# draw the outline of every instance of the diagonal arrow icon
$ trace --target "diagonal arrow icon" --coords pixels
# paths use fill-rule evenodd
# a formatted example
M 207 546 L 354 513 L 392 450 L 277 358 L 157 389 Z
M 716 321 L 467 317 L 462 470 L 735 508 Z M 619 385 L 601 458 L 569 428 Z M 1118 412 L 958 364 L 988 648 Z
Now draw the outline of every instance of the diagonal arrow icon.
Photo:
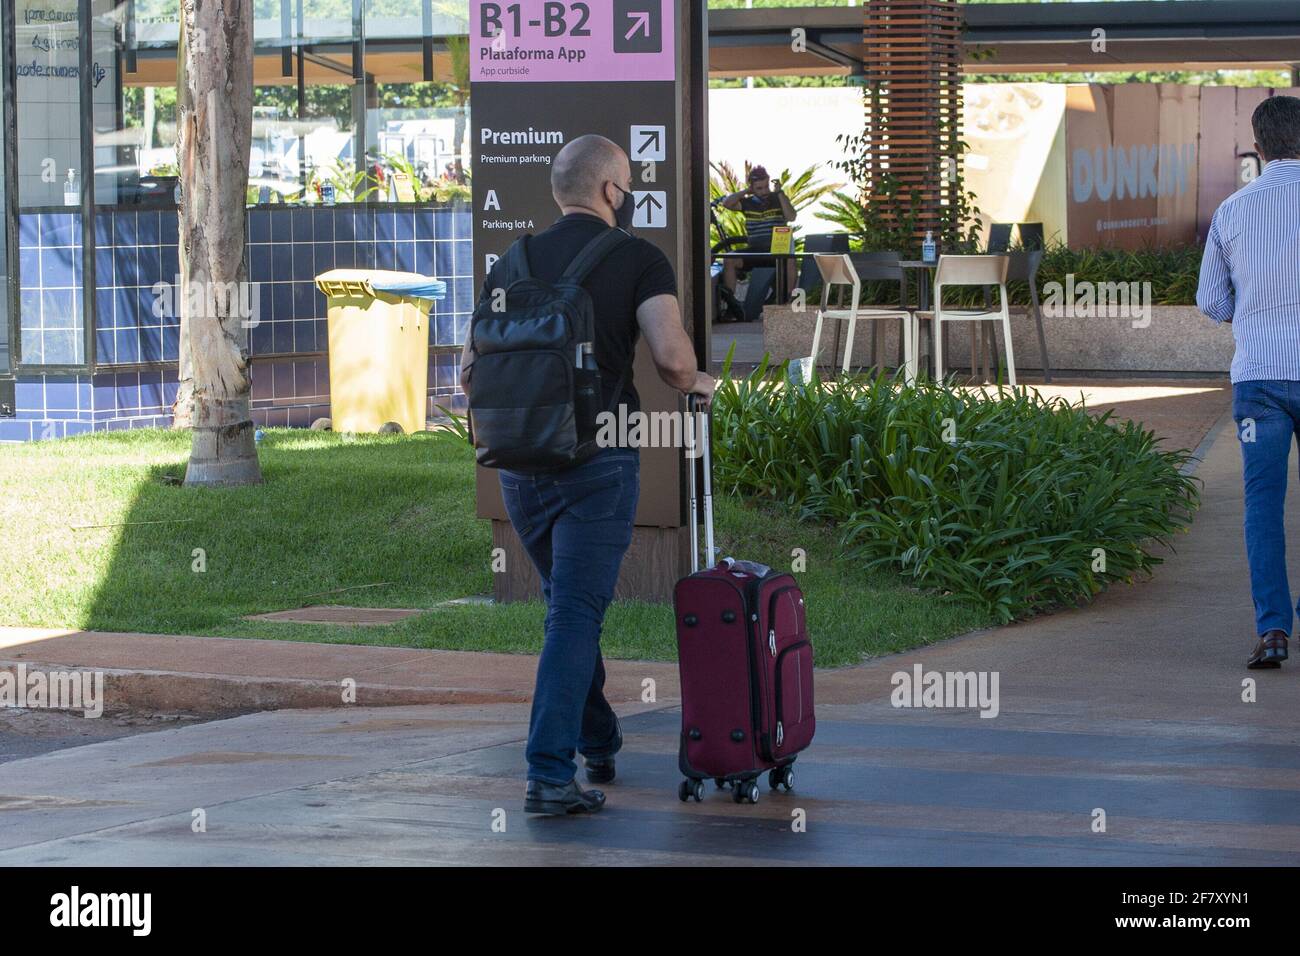
M 651 130 L 643 131 L 642 134 L 645 138 L 637 152 L 640 154 L 644 154 L 652 152 L 657 153 L 660 149 L 660 135 L 658 130 Z
M 637 11 L 630 14 L 633 24 L 631 28 L 625 35 L 624 39 L 629 40 L 639 32 L 642 32 L 648 39 L 650 36 L 650 15 L 648 11 Z
M 663 0 L 612 0 L 613 16 L 612 41 L 614 53 L 661 53 L 663 49 Z

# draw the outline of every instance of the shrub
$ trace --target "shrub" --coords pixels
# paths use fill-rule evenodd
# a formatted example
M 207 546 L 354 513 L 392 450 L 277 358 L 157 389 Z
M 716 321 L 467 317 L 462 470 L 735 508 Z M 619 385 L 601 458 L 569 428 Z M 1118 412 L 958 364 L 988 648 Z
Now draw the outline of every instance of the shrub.
M 1003 622 L 1039 609 L 1091 598 L 1111 580 L 1128 580 L 1161 562 L 1148 548 L 1185 529 L 1199 500 L 1195 481 L 1181 473 L 1190 453 L 1160 450 L 1153 434 L 1133 423 L 1089 414 L 1082 405 L 1005 388 L 979 393 L 957 391 L 923 381 L 910 388 L 880 378 L 870 381 L 843 379 L 793 387 L 770 375 L 764 363 L 749 377 L 722 382 L 715 403 L 718 490 L 775 501 L 807 520 L 830 522 L 839 527 L 841 546 L 866 567 L 892 567 L 920 587 L 948 592 L 981 608 Z
M 1194 305 L 1204 247 L 1195 243 L 1162 247 L 1146 247 L 1134 250 L 1114 249 L 1071 249 L 1060 243 L 1049 243 L 1038 273 L 1040 297 L 1045 283 L 1055 281 L 1064 285 L 1066 274 L 1072 274 L 1076 283 L 1087 281 L 1095 283 L 1120 282 L 1150 282 L 1152 287 L 1152 303 L 1156 305 Z M 1009 294 L 1014 303 L 1029 304 L 1028 286 L 1023 283 L 1010 283 Z

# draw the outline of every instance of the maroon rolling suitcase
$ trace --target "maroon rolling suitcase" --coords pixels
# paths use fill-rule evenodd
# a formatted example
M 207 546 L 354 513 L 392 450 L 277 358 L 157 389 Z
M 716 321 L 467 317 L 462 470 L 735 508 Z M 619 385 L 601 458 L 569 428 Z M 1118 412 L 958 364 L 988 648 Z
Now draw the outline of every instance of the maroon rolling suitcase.
M 757 564 L 725 558 L 715 564 L 707 414 L 700 414 L 697 437 L 702 451 L 706 569 L 699 570 L 697 486 L 694 460 L 688 460 L 693 573 L 677 582 L 674 597 L 682 703 L 682 728 L 679 746 L 679 767 L 685 779 L 679 786 L 679 799 L 703 800 L 706 779 L 713 778 L 719 789 L 731 785 L 735 802 L 757 802 L 759 795 L 758 777 L 768 771 L 770 787 L 794 788 L 793 761 L 811 742 L 815 728 L 813 701 L 813 651 L 806 628 L 803 594 L 793 576 Z

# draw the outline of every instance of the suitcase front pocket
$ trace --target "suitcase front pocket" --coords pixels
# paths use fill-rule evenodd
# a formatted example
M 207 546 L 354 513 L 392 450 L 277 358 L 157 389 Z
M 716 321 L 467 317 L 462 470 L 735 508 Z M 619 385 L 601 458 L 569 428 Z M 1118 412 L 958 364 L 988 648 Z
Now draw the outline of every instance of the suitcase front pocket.
M 774 758 L 803 749 L 811 741 L 815 722 L 813 702 L 813 655 L 811 642 L 800 640 L 782 650 L 777 660 L 775 689 L 776 725 L 770 739 Z

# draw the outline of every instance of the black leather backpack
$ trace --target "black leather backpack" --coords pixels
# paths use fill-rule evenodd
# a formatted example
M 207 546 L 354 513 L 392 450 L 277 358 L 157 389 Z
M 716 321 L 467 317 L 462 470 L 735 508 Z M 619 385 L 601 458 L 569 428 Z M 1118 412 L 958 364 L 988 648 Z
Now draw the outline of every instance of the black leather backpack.
M 527 251 L 529 236 L 523 236 L 512 245 L 504 257 L 504 279 L 473 313 L 469 332 L 474 356 L 468 387 L 470 432 L 479 465 L 529 472 L 554 470 L 580 463 L 599 450 L 595 440 L 599 413 L 615 409 L 602 407 L 600 374 L 594 359 L 595 318 L 592 299 L 581 283 L 604 258 L 632 237 L 613 227 L 585 245 L 553 286 L 531 276 Z M 623 370 L 610 405 L 618 401 L 629 371 Z

